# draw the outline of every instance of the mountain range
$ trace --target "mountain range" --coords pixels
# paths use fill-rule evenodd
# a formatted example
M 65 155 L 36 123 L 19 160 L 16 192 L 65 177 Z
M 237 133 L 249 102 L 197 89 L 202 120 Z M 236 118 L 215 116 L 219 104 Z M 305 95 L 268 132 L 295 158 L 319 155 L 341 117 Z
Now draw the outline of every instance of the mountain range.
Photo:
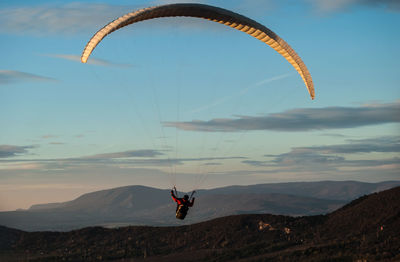
M 133 226 L 116 228 L 92 227 L 66 232 L 27 232 L 0 226 L 0 261 L 138 261 L 151 262 L 186 261 L 190 262 L 211 261 L 368 261 L 400 261 L 400 186 L 388 190 L 363 196 L 328 214 L 297 217 L 266 214 L 248 214 L 223 217 L 204 222 L 184 226 L 166 227 Z
M 400 185 L 400 181 L 389 181 L 377 183 L 367 183 L 352 181 L 322 181 L 320 182 L 302 182 L 263 184 L 244 186 L 233 186 L 197 191 L 195 204 L 184 221 L 175 220 L 175 205 L 170 196 L 169 190 L 152 188 L 143 186 L 128 186 L 88 193 L 68 202 L 34 205 L 27 210 L 0 212 L 0 225 L 30 231 L 40 231 L 47 230 L 64 231 L 91 226 L 98 226 L 115 227 L 127 225 L 168 226 L 191 224 L 219 217 L 241 214 L 270 214 L 298 216 L 325 214 L 335 210 L 357 197 L 390 188 Z

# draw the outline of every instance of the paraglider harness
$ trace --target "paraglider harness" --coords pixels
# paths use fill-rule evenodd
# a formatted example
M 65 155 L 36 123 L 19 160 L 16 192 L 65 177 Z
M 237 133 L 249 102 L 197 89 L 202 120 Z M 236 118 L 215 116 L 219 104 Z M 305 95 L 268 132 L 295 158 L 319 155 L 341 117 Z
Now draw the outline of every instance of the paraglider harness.
M 196 191 L 192 191 L 190 197 L 183 202 L 180 201 L 180 203 L 178 202 L 176 210 L 176 218 L 179 219 L 183 220 L 186 216 L 189 209 L 189 204 L 193 202 L 191 201 L 194 200 L 193 196 Z M 176 198 L 179 199 L 178 196 L 178 195 L 175 185 L 173 189 L 173 190 L 175 193 Z

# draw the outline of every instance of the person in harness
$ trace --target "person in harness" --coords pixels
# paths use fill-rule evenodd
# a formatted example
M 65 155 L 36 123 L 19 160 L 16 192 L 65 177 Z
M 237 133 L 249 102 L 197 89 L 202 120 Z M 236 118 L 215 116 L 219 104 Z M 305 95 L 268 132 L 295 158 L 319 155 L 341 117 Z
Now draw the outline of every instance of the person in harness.
M 184 197 L 182 198 L 177 197 L 177 193 L 175 188 L 174 187 L 176 194 L 175 196 L 174 190 L 171 190 L 171 196 L 173 200 L 177 203 L 176 214 L 176 218 L 179 219 L 183 220 L 186 216 L 190 206 L 191 207 L 192 207 L 194 203 L 195 198 L 193 197 L 192 199 L 192 197 L 195 192 L 196 191 L 193 191 L 190 198 L 189 197 L 188 195 L 184 195 Z

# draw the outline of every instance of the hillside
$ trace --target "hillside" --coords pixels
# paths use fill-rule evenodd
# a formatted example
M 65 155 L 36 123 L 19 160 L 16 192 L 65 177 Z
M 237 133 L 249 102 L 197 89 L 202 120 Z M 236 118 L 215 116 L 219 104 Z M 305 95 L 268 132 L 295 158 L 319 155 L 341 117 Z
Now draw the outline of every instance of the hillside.
M 169 195 L 169 190 L 165 190 L 141 186 L 129 186 L 99 191 L 85 194 L 74 200 L 62 203 L 56 203 L 36 205 L 25 211 L 0 212 L 0 225 L 31 231 L 42 231 L 46 230 L 65 231 L 91 226 L 108 226 L 135 225 L 166 226 L 190 224 L 225 216 L 241 214 L 250 214 L 254 213 L 299 216 L 324 214 L 334 211 L 346 203 L 362 195 L 367 194 L 400 185 L 400 181 L 392 181 L 377 183 L 366 183 L 351 181 L 323 181 L 319 182 L 304 182 L 265 184 L 245 186 L 234 186 L 205 190 L 201 190 L 197 193 L 195 206 L 184 221 L 177 221 L 174 216 L 175 206 Z
M 60 260 L 77 261 L 81 260 L 90 261 L 108 260 L 122 261 L 122 259 L 135 258 L 135 261 L 206 261 L 353 261 L 399 261 L 400 254 L 400 186 L 389 190 L 362 197 L 327 215 L 300 217 L 279 216 L 266 214 L 229 216 L 191 225 L 175 227 L 125 227 L 114 229 L 95 227 L 67 232 L 26 232 L 0 227 L 0 261 L 49 261 Z
M 322 199 L 341 200 L 348 202 L 353 200 L 363 195 L 381 191 L 392 188 L 396 186 L 400 186 L 400 181 L 387 181 L 376 183 L 370 183 L 355 181 L 317 181 L 315 182 L 298 182 L 276 183 L 261 184 L 246 186 L 231 186 L 207 190 L 205 194 L 239 194 L 248 192 L 257 193 L 265 193 L 288 194 L 305 197 L 309 197 Z

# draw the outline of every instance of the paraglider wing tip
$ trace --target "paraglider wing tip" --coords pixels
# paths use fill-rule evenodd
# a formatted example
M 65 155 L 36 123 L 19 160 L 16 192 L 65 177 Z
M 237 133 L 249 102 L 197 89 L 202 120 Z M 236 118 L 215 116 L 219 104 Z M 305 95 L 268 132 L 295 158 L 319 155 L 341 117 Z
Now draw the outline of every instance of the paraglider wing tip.
M 81 58 L 81 62 L 83 63 L 87 63 L 87 59 Z
M 315 92 L 313 87 L 309 89 L 309 93 L 312 100 L 316 99 L 315 98 Z

